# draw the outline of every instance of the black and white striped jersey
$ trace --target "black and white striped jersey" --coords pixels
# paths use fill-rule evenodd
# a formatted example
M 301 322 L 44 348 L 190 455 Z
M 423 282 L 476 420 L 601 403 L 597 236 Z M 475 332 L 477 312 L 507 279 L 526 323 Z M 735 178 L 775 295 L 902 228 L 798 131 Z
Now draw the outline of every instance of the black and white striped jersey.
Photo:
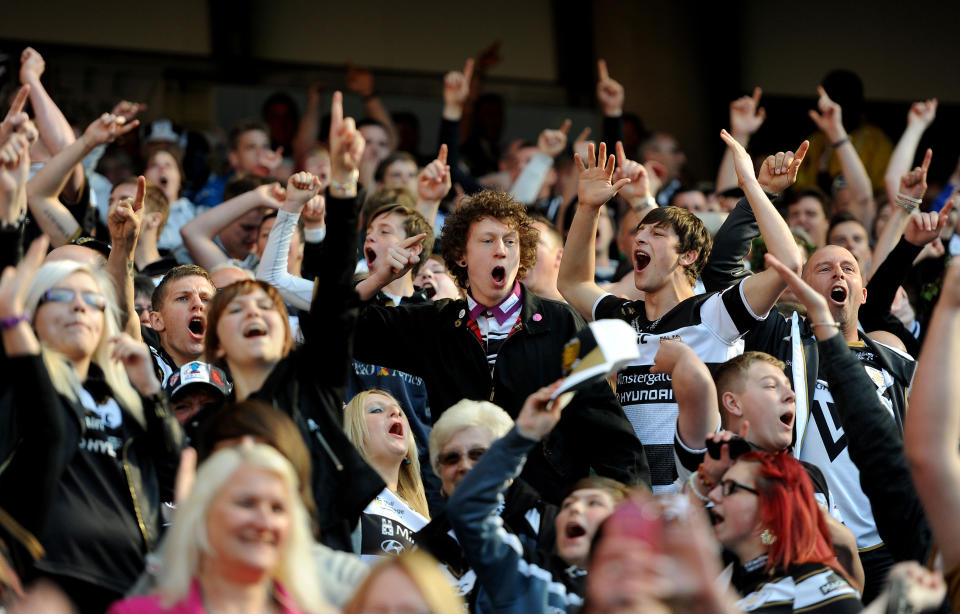
M 764 317 L 752 312 L 743 295 L 741 281 L 721 293 L 702 294 L 684 300 L 656 321 L 647 319 L 643 301 L 631 301 L 606 294 L 598 299 L 593 310 L 594 320 L 609 318 L 627 321 L 636 330 L 640 359 L 618 372 L 616 378 L 616 395 L 644 448 L 649 464 L 654 492 L 668 492 L 674 490 L 673 483 L 677 476 L 674 454 L 674 440 L 678 410 L 674 397 L 671 379 L 668 375 L 649 372 L 660 344 L 664 340 L 679 340 L 691 347 L 709 368 L 713 369 L 727 360 L 743 352 L 742 336 Z
M 752 571 L 744 572 L 740 577 L 734 579 L 734 584 L 740 594 L 745 596 L 735 604 L 743 612 L 762 612 L 766 614 L 814 613 L 819 614 L 851 614 L 863 610 L 858 592 L 834 569 L 819 562 L 791 566 L 786 572 L 782 570 L 766 571 L 761 567 Z M 756 562 L 765 564 L 766 555 L 748 564 L 748 566 Z

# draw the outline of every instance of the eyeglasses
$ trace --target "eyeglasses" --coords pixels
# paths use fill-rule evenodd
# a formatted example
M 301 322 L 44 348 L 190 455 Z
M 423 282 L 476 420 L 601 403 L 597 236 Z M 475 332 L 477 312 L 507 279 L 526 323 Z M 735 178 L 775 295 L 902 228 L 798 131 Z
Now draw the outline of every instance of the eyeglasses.
M 63 288 L 53 288 L 43 293 L 40 304 L 48 302 L 70 303 L 74 301 L 79 291 Z M 90 292 L 79 292 L 84 302 L 91 307 L 100 311 L 105 311 L 106 307 L 106 298 L 101 294 Z
M 720 482 L 721 491 L 724 497 L 728 497 L 735 493 L 739 489 L 746 491 L 755 495 L 759 495 L 759 491 L 753 488 L 732 480 L 728 479 Z
M 464 455 L 465 454 L 470 460 L 474 462 L 478 461 L 487 450 L 487 448 L 481 447 L 473 448 L 464 453 L 457 451 L 448 452 L 440 455 L 438 459 L 439 464 L 443 466 L 451 466 L 459 464 Z

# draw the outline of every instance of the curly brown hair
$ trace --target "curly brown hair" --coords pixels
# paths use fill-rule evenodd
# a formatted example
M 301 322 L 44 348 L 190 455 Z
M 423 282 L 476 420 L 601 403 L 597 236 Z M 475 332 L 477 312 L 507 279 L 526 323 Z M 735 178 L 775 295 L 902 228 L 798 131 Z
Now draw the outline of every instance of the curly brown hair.
M 520 241 L 520 262 L 517 277 L 522 278 L 536 263 L 539 232 L 533 225 L 533 220 L 528 216 L 525 206 L 514 199 L 507 193 L 491 190 L 484 190 L 464 199 L 451 215 L 446 218 L 441 237 L 441 252 L 447 267 L 453 275 L 458 285 L 465 290 L 469 287 L 467 268 L 459 264 L 464 256 L 471 226 L 483 218 L 493 218 L 516 230 Z

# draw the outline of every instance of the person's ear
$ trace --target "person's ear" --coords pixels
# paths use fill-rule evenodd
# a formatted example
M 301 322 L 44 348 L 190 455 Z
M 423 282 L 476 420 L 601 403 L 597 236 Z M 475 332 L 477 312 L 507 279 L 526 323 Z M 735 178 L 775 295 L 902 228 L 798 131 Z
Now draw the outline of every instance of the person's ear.
M 739 417 L 742 417 L 743 413 L 741 404 L 735 393 L 728 391 L 721 394 L 721 402 L 722 408 L 732 415 Z
M 163 215 L 159 212 L 156 212 L 145 215 L 144 220 L 146 225 L 145 227 L 149 229 L 159 228 L 159 227 L 163 220 Z
M 235 151 L 229 151 L 228 154 L 228 161 L 232 168 L 237 169 L 239 162 L 239 154 Z
M 690 266 L 696 262 L 699 253 L 695 250 L 689 250 L 679 255 L 679 264 L 683 266 Z
M 564 251 L 562 247 L 558 249 L 556 256 L 554 268 L 559 268 L 562 260 L 563 252 Z
M 159 312 L 151 310 L 149 313 L 149 318 L 152 328 L 159 333 L 165 331 L 165 327 L 163 317 Z

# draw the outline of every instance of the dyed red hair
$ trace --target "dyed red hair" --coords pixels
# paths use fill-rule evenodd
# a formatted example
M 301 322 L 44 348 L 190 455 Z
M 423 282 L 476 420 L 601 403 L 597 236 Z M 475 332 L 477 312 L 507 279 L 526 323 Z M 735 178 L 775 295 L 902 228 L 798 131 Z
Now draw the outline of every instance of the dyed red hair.
M 751 462 L 759 465 L 756 481 L 756 488 L 759 492 L 759 513 L 761 524 L 776 536 L 776 541 L 769 546 L 767 569 L 778 567 L 784 569 L 791 565 L 815 562 L 830 566 L 846 577 L 836 558 L 829 531 L 820 508 L 814 497 L 813 485 L 802 464 L 784 451 L 773 454 L 758 452 L 750 452 L 739 457 L 738 461 Z

